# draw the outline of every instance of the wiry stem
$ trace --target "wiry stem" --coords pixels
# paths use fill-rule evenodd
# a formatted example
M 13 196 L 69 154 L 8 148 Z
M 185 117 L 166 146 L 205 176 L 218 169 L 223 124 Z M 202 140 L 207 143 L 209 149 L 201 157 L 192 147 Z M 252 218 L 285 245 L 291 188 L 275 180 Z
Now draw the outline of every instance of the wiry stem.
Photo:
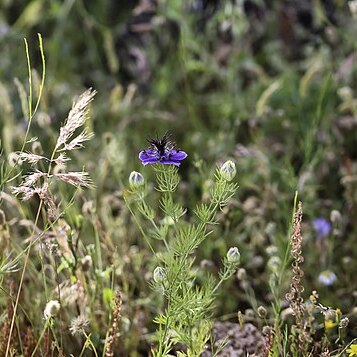
M 19 302 L 20 295 L 23 283 L 25 272 L 28 262 L 31 249 L 36 240 L 34 239 L 33 239 L 43 204 L 43 200 L 41 200 L 37 212 L 34 224 L 33 231 L 32 231 L 30 244 L 26 255 L 24 265 L 23 267 L 21 276 L 18 290 L 14 308 L 13 310 L 13 314 L 11 322 L 7 345 L 5 356 L 6 357 L 8 356 L 10 349 L 10 344 L 15 321 L 17 309 Z

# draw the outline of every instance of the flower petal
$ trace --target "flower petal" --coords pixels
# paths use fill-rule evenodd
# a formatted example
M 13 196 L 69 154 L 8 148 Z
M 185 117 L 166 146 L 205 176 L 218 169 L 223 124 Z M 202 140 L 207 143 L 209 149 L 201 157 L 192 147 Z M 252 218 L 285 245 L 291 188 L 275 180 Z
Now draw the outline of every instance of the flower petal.
M 155 158 L 151 158 L 153 159 L 142 160 L 142 164 L 145 166 L 148 164 L 154 164 L 159 162 L 159 160 Z
M 174 160 L 175 161 L 180 160 L 180 161 L 186 158 L 187 157 L 187 153 L 183 151 L 179 150 L 180 151 L 176 150 L 173 149 L 169 151 L 169 155 L 170 159 Z
M 160 162 L 162 164 L 171 164 L 176 166 L 180 166 L 182 164 L 178 161 L 174 161 L 169 159 L 161 159 Z
M 144 150 L 139 153 L 139 159 L 141 160 L 145 160 L 149 158 L 156 157 L 158 157 L 158 152 L 156 150 L 148 149 L 146 150 Z
M 139 153 L 139 158 L 142 162 L 143 165 L 151 164 L 159 162 L 160 158 L 157 151 L 156 150 L 148 149 L 146 150 L 144 150 Z

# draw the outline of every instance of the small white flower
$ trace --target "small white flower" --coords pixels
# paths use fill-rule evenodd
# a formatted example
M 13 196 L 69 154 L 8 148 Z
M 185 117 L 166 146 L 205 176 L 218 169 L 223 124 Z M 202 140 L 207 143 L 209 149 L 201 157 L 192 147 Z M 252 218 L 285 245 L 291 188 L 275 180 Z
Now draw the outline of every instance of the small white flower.
M 145 181 L 143 176 L 141 173 L 134 171 L 132 171 L 129 177 L 129 184 L 130 188 L 135 189 L 143 186 Z
M 46 305 L 46 306 L 44 310 L 44 316 L 46 320 L 52 317 L 56 316 L 60 309 L 60 304 L 58 300 L 50 300 Z
M 228 181 L 232 181 L 236 174 L 236 167 L 235 163 L 231 160 L 228 160 L 222 165 L 220 169 L 220 173 L 223 178 L 224 179 Z
M 333 285 L 336 282 L 337 278 L 337 277 L 335 273 L 329 270 L 324 270 L 326 271 L 321 272 L 318 277 L 318 280 L 322 285 L 329 286 Z
M 235 263 L 239 262 L 240 258 L 240 254 L 238 248 L 236 247 L 231 247 L 228 251 L 226 256 L 229 263 Z

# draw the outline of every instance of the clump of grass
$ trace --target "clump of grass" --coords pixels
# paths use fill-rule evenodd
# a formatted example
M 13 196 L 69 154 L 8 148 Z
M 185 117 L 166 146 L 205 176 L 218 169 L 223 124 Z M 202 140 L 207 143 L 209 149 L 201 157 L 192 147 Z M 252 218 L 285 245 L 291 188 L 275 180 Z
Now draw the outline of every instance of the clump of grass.
M 91 137 L 85 128 L 82 132 L 75 136 L 76 131 L 85 124 L 86 119 L 88 115 L 88 106 L 97 92 L 89 89 L 78 98 L 74 103 L 64 124 L 60 129 L 61 130 L 50 158 L 32 153 L 19 152 L 19 157 L 23 162 L 27 162 L 32 166 L 34 171 L 25 176 L 22 182 L 17 186 L 12 188 L 12 193 L 20 196 L 23 201 L 27 201 L 37 195 L 40 200 L 35 220 L 34 225 L 26 255 L 16 299 L 10 330 L 8 346 L 10 346 L 10 341 L 23 282 L 32 246 L 38 239 L 35 234 L 43 206 L 46 208 L 47 217 L 49 222 L 53 222 L 59 219 L 61 214 L 58 206 L 56 205 L 54 196 L 51 192 L 51 186 L 54 180 L 59 180 L 74 186 L 78 188 L 90 186 L 90 181 L 86 172 L 76 172 L 66 171 L 59 173 L 55 173 L 55 165 L 59 165 L 63 168 L 66 162 L 70 160 L 67 155 L 70 151 L 83 147 L 83 142 L 87 140 Z M 41 169 L 47 165 L 47 170 Z
M 45 232 L 58 221 L 62 214 L 61 209 L 52 192 L 52 187 L 55 186 L 55 181 L 60 181 L 72 185 L 77 188 L 90 186 L 90 181 L 86 172 L 66 171 L 66 163 L 71 160 L 67 155 L 73 150 L 83 147 L 83 143 L 92 137 L 86 128 L 78 133 L 79 129 L 84 126 L 88 117 L 88 106 L 97 92 L 90 89 L 83 93 L 74 103 L 67 118 L 62 126 L 51 155 L 47 156 L 24 150 L 26 145 L 32 121 L 38 108 L 44 83 L 45 71 L 45 62 L 41 36 L 39 36 L 41 53 L 43 62 L 43 76 L 40 86 L 39 97 L 33 110 L 31 65 L 28 50 L 27 42 L 25 42 L 29 70 L 28 123 L 24 143 L 20 151 L 16 153 L 17 158 L 14 167 L 20 162 L 31 166 L 31 172 L 23 176 L 20 185 L 12 187 L 12 193 L 20 197 L 22 201 L 27 201 L 37 196 L 39 203 L 33 224 L 27 248 L 14 259 L 15 265 L 23 255 L 25 258 L 21 273 L 17 294 L 12 307 L 11 316 L 9 324 L 4 324 L 5 334 L 7 340 L 4 355 L 8 355 L 14 346 L 14 327 L 25 275 L 30 259 L 31 249 L 35 243 L 40 242 L 40 254 L 43 278 L 47 297 L 46 274 L 44 270 L 42 244 L 41 239 L 45 236 Z M 53 316 L 46 316 L 46 322 L 40 338 L 37 342 L 33 354 L 40 345 L 42 337 L 46 339 L 49 335 L 47 330 L 50 326 L 49 322 Z M 2 273 L 9 272 L 14 268 L 7 256 L 8 263 L 2 256 Z M 3 180 L 10 180 L 13 169 L 10 169 Z M 41 213 L 44 221 L 44 228 L 42 231 L 39 226 Z M 2 230 L 6 229 L 6 222 L 3 214 Z M 25 345 L 29 348 L 32 338 L 25 340 Z M 55 169 L 61 165 L 61 172 Z M 37 147 L 41 146 L 39 141 Z

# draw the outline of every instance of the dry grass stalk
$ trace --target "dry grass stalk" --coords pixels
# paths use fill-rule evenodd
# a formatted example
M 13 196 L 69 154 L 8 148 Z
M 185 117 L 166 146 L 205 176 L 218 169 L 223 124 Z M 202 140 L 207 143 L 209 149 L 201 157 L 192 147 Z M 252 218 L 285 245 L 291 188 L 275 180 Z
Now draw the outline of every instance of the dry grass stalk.
M 50 179 L 56 178 L 77 187 L 81 186 L 86 187 L 90 187 L 90 181 L 86 172 L 73 172 L 52 174 L 53 170 L 52 166 L 53 162 L 59 165 L 68 160 L 65 154 L 59 151 L 71 150 L 82 147 L 82 143 L 92 137 L 85 129 L 69 143 L 68 142 L 72 137 L 80 126 L 84 125 L 88 115 L 88 106 L 97 92 L 89 89 L 75 101 L 63 126 L 61 127 L 59 136 L 50 159 L 43 156 L 30 153 L 20 153 L 19 160 L 24 160 L 34 165 L 44 159 L 49 162 L 47 174 L 41 171 L 37 171 L 31 174 L 17 187 L 12 187 L 12 193 L 16 195 L 21 195 L 21 200 L 27 200 L 31 198 L 36 194 L 40 197 L 40 201 L 33 227 L 37 227 L 42 207 L 46 205 L 49 220 L 53 220 L 59 216 L 59 210 L 51 193 L 49 187 Z M 30 240 L 30 245 L 27 251 L 22 271 L 17 295 L 13 311 L 8 335 L 5 355 L 7 356 L 10 351 L 11 340 L 13 336 L 16 314 L 20 296 L 31 248 L 35 241 L 35 232 L 36 228 L 33 228 Z
M 43 344 L 44 356 L 46 357 L 50 357 L 52 356 L 51 352 L 52 340 L 49 330 L 48 329 L 45 333 L 43 340 Z
M 113 321 L 111 326 L 108 332 L 107 342 L 105 352 L 105 356 L 108 357 L 113 357 L 114 353 L 113 349 L 117 333 L 118 333 L 119 326 L 119 322 L 121 317 L 121 311 L 122 301 L 121 296 L 119 291 L 116 291 L 114 301 L 114 305 L 112 314 L 113 318 Z
M 25 177 L 24 182 L 23 180 L 22 186 L 30 187 L 34 185 L 40 178 L 46 176 L 47 174 L 43 172 L 39 171 L 37 171 Z
M 84 172 L 70 172 L 61 174 L 63 173 L 54 174 L 53 176 L 65 182 L 77 187 L 89 187 L 91 186 L 91 182 L 88 176 L 88 173 Z
M 45 157 L 40 155 L 37 155 L 33 153 L 19 152 L 18 154 L 20 159 L 23 161 L 26 161 L 32 165 L 36 165 L 39 161 L 44 159 L 45 160 L 49 160 Z
M 96 92 L 91 89 L 89 89 L 81 95 L 73 105 L 66 120 L 64 125 L 60 128 L 60 134 L 57 141 L 55 149 L 58 150 L 62 145 L 64 150 L 69 150 L 73 149 L 77 147 L 81 147 L 81 143 L 89 139 L 90 135 L 89 136 L 86 130 L 85 130 L 76 138 L 71 142 L 67 144 L 68 141 L 73 135 L 76 130 L 85 123 L 88 115 L 88 106 L 95 96 Z
M 286 295 L 286 299 L 290 302 L 290 306 L 295 317 L 296 325 L 298 330 L 299 346 L 303 356 L 307 356 L 307 351 L 309 339 L 306 326 L 304 319 L 305 308 L 302 293 L 304 290 L 301 280 L 304 274 L 301 265 L 303 263 L 304 259 L 302 255 L 302 244 L 303 238 L 301 230 L 302 220 L 302 203 L 299 201 L 297 210 L 294 215 L 293 232 L 290 239 L 291 249 L 291 254 L 293 259 L 292 268 L 292 274 L 289 292 Z
M 32 188 L 25 186 L 19 186 L 17 187 L 12 187 L 12 193 L 17 196 L 17 195 L 21 195 L 20 199 L 21 198 L 24 201 L 28 200 L 33 197 L 36 193 L 36 190 Z

